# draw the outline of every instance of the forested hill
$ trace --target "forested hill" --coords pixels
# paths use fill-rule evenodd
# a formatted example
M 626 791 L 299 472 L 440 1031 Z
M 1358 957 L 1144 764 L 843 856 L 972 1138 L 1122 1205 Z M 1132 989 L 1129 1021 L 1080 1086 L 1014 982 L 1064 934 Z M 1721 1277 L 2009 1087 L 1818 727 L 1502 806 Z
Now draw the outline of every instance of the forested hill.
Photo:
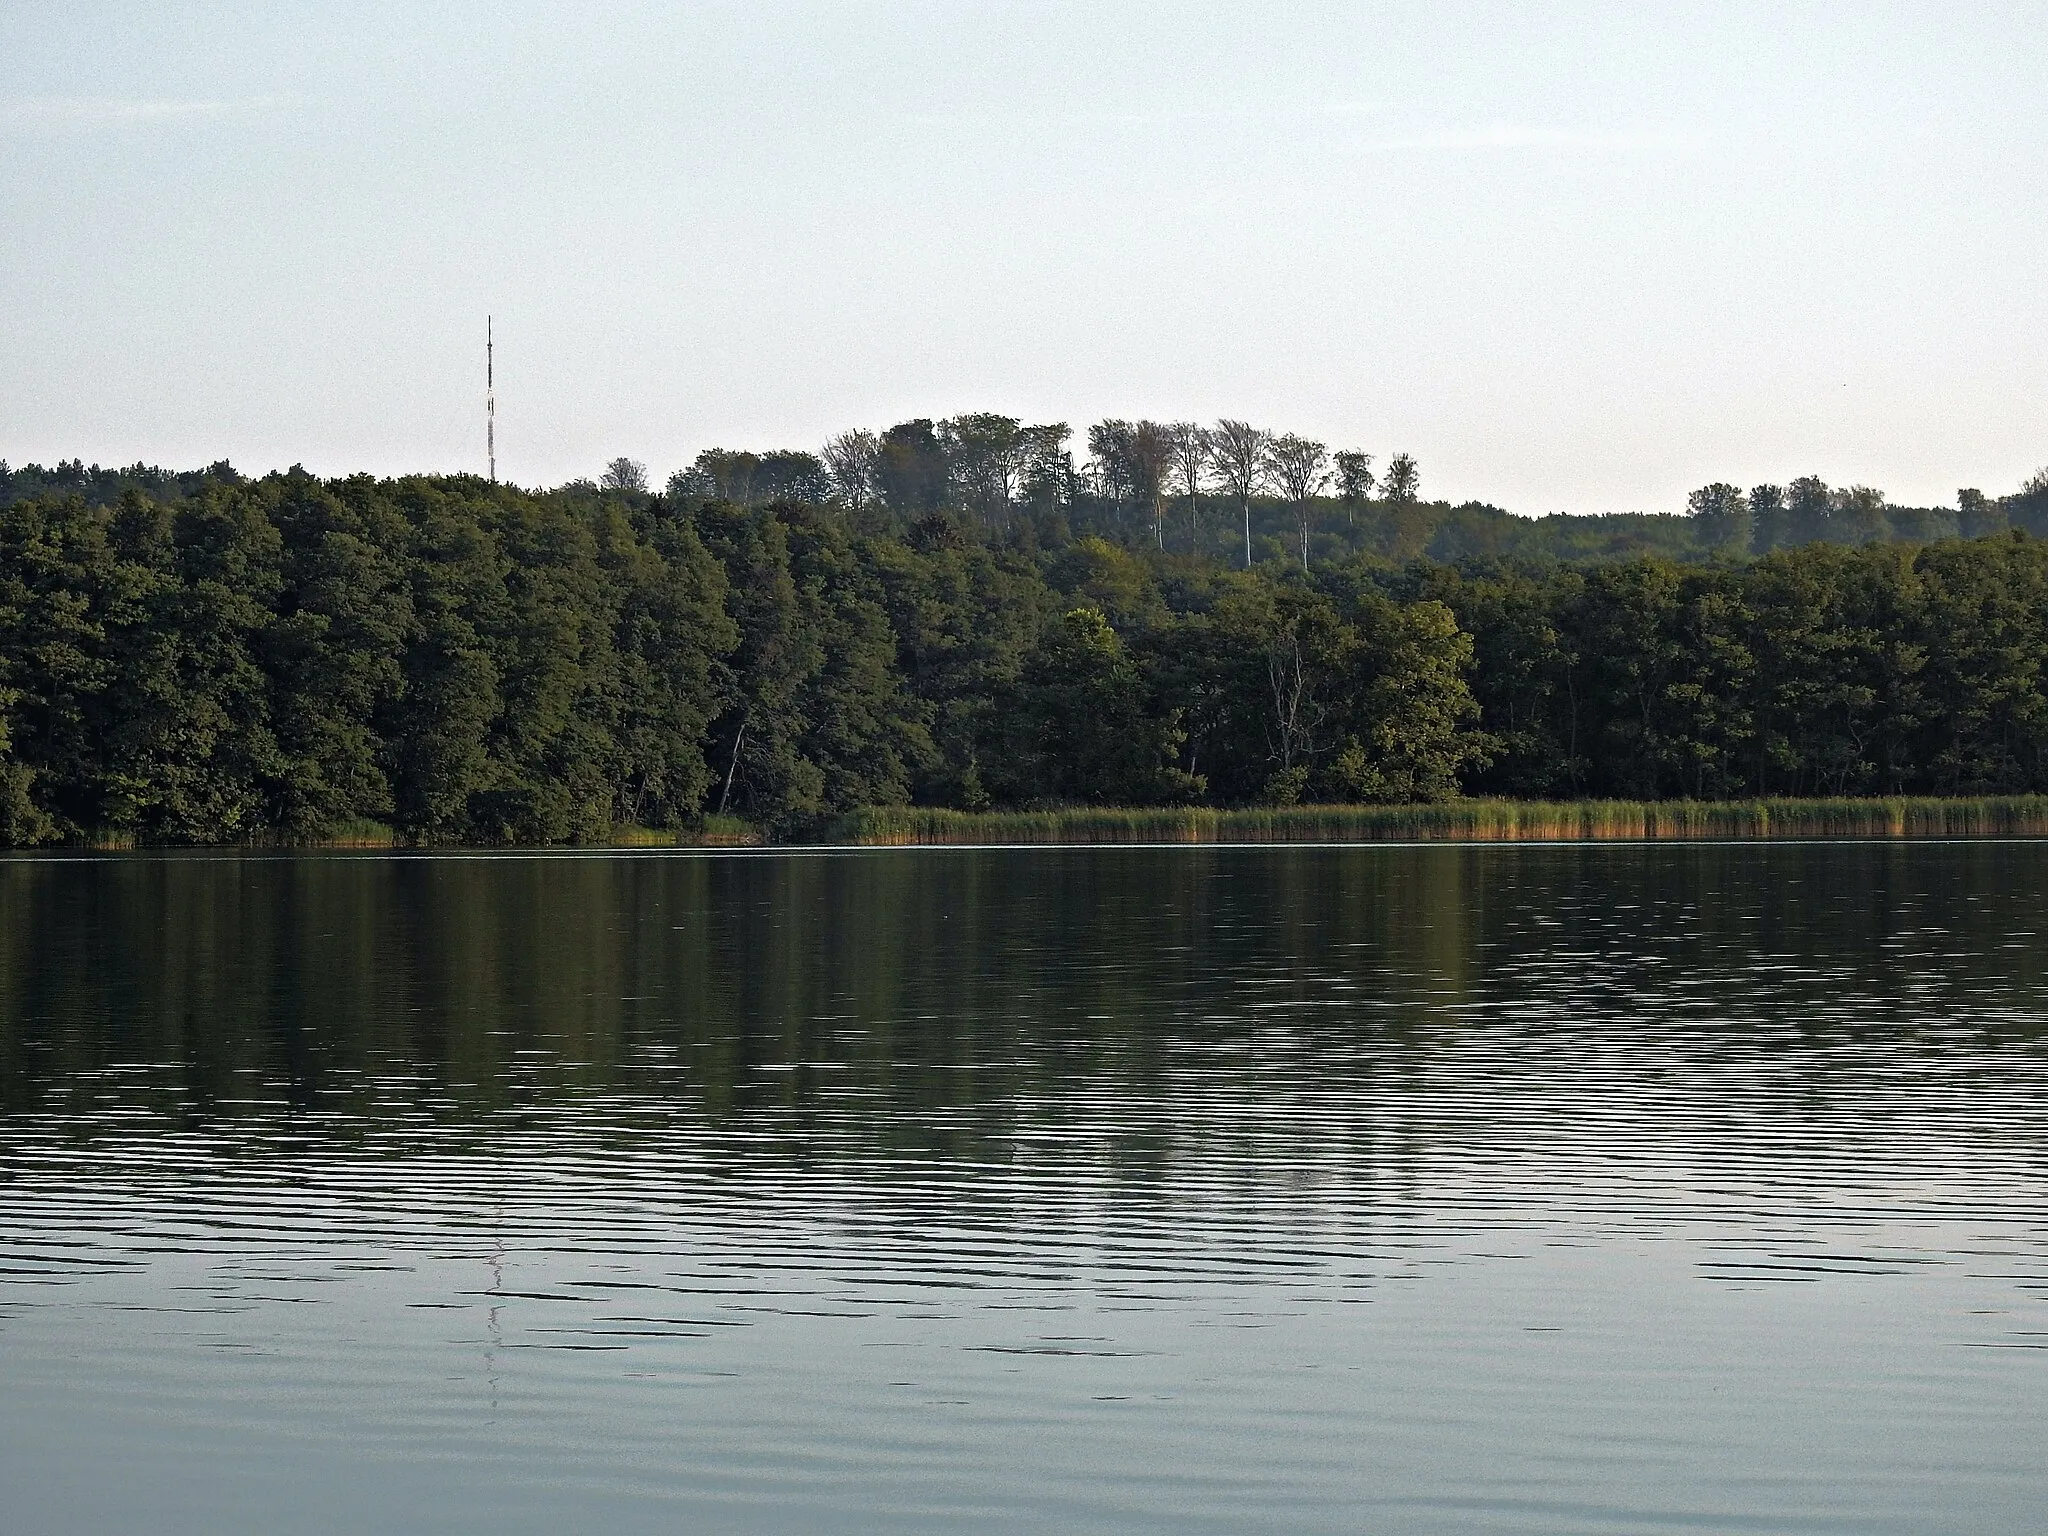
M 1066 426 L 1034 427 L 987 413 L 840 434 L 822 452 L 706 450 L 665 485 L 669 502 L 796 503 L 836 507 L 902 529 L 921 516 L 948 511 L 983 537 L 1029 547 L 1092 533 L 1116 543 L 1235 564 L 1289 559 L 1306 564 L 1363 555 L 1387 561 L 1585 561 L 1656 553 L 1679 559 L 1737 558 L 1815 542 L 1854 543 L 1975 537 L 2014 526 L 2048 538 L 2048 470 L 2008 497 L 1961 489 L 1953 507 L 1902 507 L 1868 486 L 1832 487 L 1814 475 L 1748 489 L 1715 482 L 1690 493 L 1683 511 L 1525 517 L 1482 502 L 1424 500 L 1419 465 L 1398 453 L 1376 474 L 1371 454 L 1328 451 L 1321 443 L 1225 421 L 1213 427 L 1108 420 L 1088 430 L 1090 457 L 1075 467 Z M 244 480 L 227 462 L 180 473 L 142 465 L 110 469 L 77 461 L 15 467 L 0 459 L 0 507 L 52 495 L 76 496 L 93 506 L 111 505 L 131 492 L 171 502 Z M 576 481 L 562 491 L 649 491 L 644 466 L 618 458 L 599 481 Z
M 324 481 L 297 471 L 247 482 L 220 466 L 194 475 L 64 485 L 64 471 L 8 472 L 0 539 L 0 841 L 18 846 L 118 832 L 156 843 L 316 837 L 370 819 L 421 842 L 597 842 L 622 823 L 680 827 L 722 811 L 792 834 L 853 806 L 1426 800 L 1463 793 L 1632 797 L 1995 792 L 2048 789 L 2048 548 L 2021 527 L 1968 540 L 1811 543 L 1744 560 L 1699 557 L 1726 506 L 1674 519 L 1665 554 L 1564 562 L 1501 538 L 1512 558 L 1390 559 L 1371 543 L 1479 515 L 1395 497 L 1317 498 L 1306 507 L 1308 569 L 1285 498 L 1192 500 L 1187 534 L 1082 496 L 989 518 L 974 508 L 780 499 L 684 479 L 658 496 L 629 482 L 533 493 L 468 477 Z M 1218 558 L 1252 511 L 1254 568 Z M 1998 512 L 2024 524 L 2031 506 L 2016 497 Z

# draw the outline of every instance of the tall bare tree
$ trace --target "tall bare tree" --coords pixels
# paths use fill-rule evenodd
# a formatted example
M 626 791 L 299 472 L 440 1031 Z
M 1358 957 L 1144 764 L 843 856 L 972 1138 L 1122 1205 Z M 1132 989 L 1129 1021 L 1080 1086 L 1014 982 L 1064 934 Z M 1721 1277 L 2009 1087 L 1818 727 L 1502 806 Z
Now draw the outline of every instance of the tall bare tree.
M 876 472 L 880 453 L 879 440 L 874 432 L 863 428 L 840 433 L 824 446 L 821 456 L 838 494 L 849 510 L 859 511 L 877 499 L 879 492 Z
M 1018 487 L 1020 500 L 1034 512 L 1051 512 L 1067 507 L 1071 501 L 1076 477 L 1067 443 L 1072 431 L 1065 422 L 1025 427 L 1020 435 Z
M 1252 565 L 1252 549 L 1249 513 L 1251 499 L 1264 487 L 1267 473 L 1267 450 L 1274 434 L 1241 421 L 1222 418 L 1211 432 L 1212 463 L 1224 489 L 1239 501 L 1243 525 L 1246 569 Z
M 1132 483 L 1129 442 L 1133 429 L 1129 421 L 1111 418 L 1094 424 L 1088 430 L 1089 467 L 1096 495 L 1110 501 L 1118 528 L 1122 530 L 1125 507 L 1135 488 Z
M 1187 498 L 1189 536 L 1191 552 L 1199 547 L 1199 500 L 1211 460 L 1210 432 L 1195 423 L 1182 422 L 1171 425 L 1172 473 L 1177 490 Z
M 1156 540 L 1163 546 L 1163 498 L 1173 453 L 1170 429 L 1156 422 L 1109 419 L 1089 428 L 1089 445 L 1100 492 L 1110 500 L 1121 528 L 1126 504 L 1144 509 L 1151 519 Z
M 608 490 L 643 492 L 648 489 L 648 477 L 645 465 L 628 457 L 621 456 L 609 461 L 599 481 L 601 487 Z
M 1157 547 L 1163 550 L 1164 507 L 1166 491 L 1175 453 L 1172 428 L 1150 420 L 1141 420 L 1133 427 L 1128 443 L 1134 488 L 1140 501 L 1150 512 Z
M 1326 445 L 1294 434 L 1283 434 L 1274 438 L 1267 447 L 1266 459 L 1272 480 L 1293 508 L 1298 528 L 1300 556 L 1304 572 L 1309 568 L 1309 542 L 1314 500 L 1328 486 L 1330 461 Z

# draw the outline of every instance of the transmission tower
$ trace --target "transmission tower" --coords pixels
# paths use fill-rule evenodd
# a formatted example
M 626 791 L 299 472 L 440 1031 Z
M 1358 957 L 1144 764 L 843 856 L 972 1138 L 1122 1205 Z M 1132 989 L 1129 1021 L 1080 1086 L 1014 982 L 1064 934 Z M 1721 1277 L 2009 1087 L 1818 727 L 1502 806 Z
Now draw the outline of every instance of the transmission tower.
M 487 455 L 490 482 L 495 483 L 495 421 L 493 317 L 487 315 L 486 373 L 487 377 L 486 411 L 487 421 Z

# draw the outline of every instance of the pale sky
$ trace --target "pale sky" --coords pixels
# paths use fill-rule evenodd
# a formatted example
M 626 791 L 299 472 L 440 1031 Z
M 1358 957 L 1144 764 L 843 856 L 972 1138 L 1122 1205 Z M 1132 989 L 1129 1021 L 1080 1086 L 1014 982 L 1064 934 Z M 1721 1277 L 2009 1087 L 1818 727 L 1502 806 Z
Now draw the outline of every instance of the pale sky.
M 1521 512 L 1675 510 L 1705 480 L 1871 483 L 1904 503 L 1947 503 L 1962 484 L 2002 493 L 2048 460 L 2048 3 L 1714 3 L 962 4 L 782 0 L 681 4 L 0 3 L 0 457 L 349 471 L 481 470 L 483 316 L 497 316 L 500 476 L 554 484 L 628 453 L 663 477 L 705 447 L 815 447 L 841 428 L 987 408 L 1037 421 L 1238 416 L 1375 453 L 1414 452 L 1429 495 L 1482 498 Z

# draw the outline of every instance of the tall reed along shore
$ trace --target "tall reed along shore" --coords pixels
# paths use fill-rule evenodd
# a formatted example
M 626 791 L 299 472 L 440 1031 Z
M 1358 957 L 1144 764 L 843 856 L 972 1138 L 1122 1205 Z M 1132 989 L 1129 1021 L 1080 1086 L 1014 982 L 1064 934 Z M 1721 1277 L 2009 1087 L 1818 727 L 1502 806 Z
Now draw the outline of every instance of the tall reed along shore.
M 614 827 L 603 839 L 555 844 L 446 842 L 408 836 L 387 824 L 360 821 L 325 837 L 258 836 L 227 843 L 184 845 L 253 851 L 420 850 L 457 847 L 510 850 L 538 847 L 630 850 L 752 848 L 783 846 L 1089 846 L 1279 844 L 2048 838 L 2048 795 L 1989 798 L 1894 797 L 1886 798 L 1538 802 L 1474 799 L 1411 805 L 1306 805 L 1233 809 L 1081 807 L 976 812 L 902 806 L 866 808 L 806 825 L 766 826 L 725 815 L 685 828 Z M 110 830 L 62 844 L 72 851 L 110 853 L 171 846 Z
M 1754 839 L 2048 837 L 2048 795 L 1987 798 L 1922 797 L 1643 802 L 1635 801 L 1528 802 L 1475 799 L 1416 805 L 1321 805 L 1218 810 L 1204 807 L 1128 809 L 1100 807 L 974 813 L 942 809 L 887 807 L 855 811 L 834 823 L 826 841 L 859 845 L 1122 844 L 1189 843 L 1512 842 Z

